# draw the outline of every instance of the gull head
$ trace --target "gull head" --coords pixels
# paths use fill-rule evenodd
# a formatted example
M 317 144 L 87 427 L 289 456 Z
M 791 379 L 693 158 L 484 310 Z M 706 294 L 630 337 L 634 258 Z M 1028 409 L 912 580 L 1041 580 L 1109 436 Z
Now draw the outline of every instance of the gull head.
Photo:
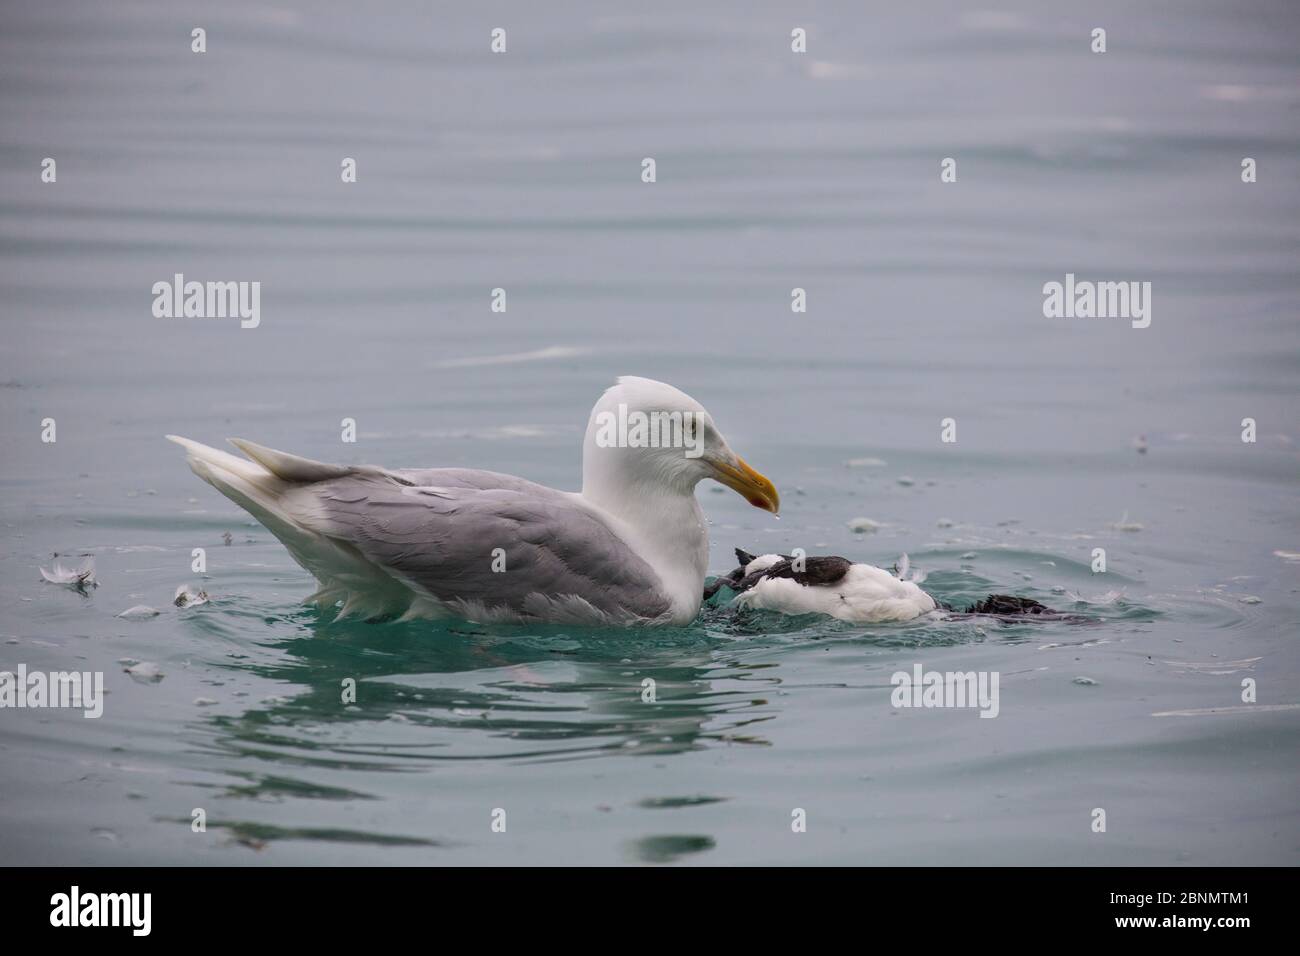
M 645 378 L 624 375 L 603 394 L 592 410 L 584 446 L 584 494 L 606 487 L 618 487 L 627 492 L 651 493 L 656 491 L 691 495 L 700 479 L 711 478 L 736 491 L 752 505 L 775 514 L 779 508 L 779 496 L 771 481 L 748 465 L 730 446 L 702 405 L 672 385 Z

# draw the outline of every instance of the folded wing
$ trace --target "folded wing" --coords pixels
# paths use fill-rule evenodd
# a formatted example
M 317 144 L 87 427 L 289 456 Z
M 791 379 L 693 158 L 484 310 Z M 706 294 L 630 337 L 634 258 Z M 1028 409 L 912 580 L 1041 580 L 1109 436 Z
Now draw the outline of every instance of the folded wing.
M 665 616 L 670 607 L 654 571 L 590 508 L 566 494 L 510 476 L 462 469 L 437 469 L 425 471 L 351 475 L 313 483 L 286 499 L 287 510 L 299 523 L 356 552 L 422 598 L 475 620 L 511 617 L 585 621 L 597 616 L 622 623 Z M 421 603 L 413 611 L 430 610 Z

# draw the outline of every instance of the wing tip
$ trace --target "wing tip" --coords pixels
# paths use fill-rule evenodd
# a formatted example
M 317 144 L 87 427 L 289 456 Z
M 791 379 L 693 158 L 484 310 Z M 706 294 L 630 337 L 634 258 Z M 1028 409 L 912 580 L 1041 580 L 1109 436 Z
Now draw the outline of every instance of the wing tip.
M 164 437 L 169 441 L 179 445 L 186 451 L 187 455 L 193 456 L 200 454 L 202 450 L 206 448 L 202 443 L 174 434 L 166 434 Z
M 307 483 L 346 476 L 356 470 L 349 466 L 329 464 L 267 447 L 245 439 L 228 437 L 228 442 L 239 450 L 253 462 L 282 480 L 293 482 Z

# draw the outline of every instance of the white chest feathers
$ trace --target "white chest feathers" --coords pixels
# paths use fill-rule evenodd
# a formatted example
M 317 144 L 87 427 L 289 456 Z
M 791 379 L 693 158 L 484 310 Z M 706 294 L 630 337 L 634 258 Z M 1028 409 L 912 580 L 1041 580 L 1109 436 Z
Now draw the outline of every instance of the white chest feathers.
M 841 580 L 829 585 L 804 585 L 790 578 L 766 578 L 736 597 L 735 604 L 793 615 L 817 613 L 854 623 L 899 622 L 913 619 L 936 608 L 936 602 L 914 582 L 901 580 L 885 570 L 865 564 L 853 564 Z M 759 568 L 763 556 L 750 565 L 751 570 Z

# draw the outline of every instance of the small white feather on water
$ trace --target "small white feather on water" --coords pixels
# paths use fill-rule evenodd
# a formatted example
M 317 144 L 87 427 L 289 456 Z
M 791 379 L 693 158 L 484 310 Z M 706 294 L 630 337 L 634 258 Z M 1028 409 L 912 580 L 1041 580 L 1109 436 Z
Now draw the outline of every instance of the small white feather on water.
M 131 620 L 139 620 L 152 618 L 157 616 L 161 613 L 158 609 L 144 605 L 136 605 L 116 615 L 119 618 Z
M 1125 511 L 1121 519 L 1117 522 L 1112 523 L 1111 527 L 1115 530 L 1129 532 L 1139 532 L 1144 530 L 1144 525 L 1138 522 L 1130 522 L 1128 519 L 1128 512 Z
M 209 597 L 205 590 L 191 588 L 189 584 L 181 584 L 176 590 L 173 602 L 175 606 L 183 608 L 197 606 L 208 603 Z
M 141 662 L 124 668 L 124 672 L 140 683 L 156 683 L 162 680 L 165 675 L 162 671 L 159 664 L 155 662 Z
M 896 572 L 895 576 L 901 581 L 909 581 L 915 584 L 919 585 L 925 581 L 927 573 L 918 569 L 914 570 L 911 568 L 909 554 L 903 553 L 896 563 Z
M 94 562 L 93 558 L 89 558 L 79 566 L 68 566 L 56 558 L 50 571 L 41 566 L 40 571 L 43 578 L 47 582 L 80 590 L 97 587 L 98 583 L 95 578 Z

